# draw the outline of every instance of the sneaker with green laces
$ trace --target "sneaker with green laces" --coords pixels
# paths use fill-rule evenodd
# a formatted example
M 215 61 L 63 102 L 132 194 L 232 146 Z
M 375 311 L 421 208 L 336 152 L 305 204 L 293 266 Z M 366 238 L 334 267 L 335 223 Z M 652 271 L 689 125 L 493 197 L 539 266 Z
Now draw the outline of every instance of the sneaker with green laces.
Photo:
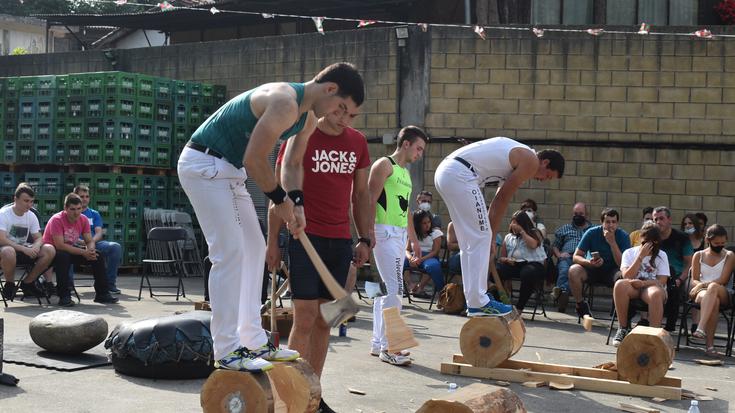
M 264 372 L 273 368 L 273 365 L 268 361 L 255 355 L 254 353 L 243 347 L 228 354 L 223 358 L 214 362 L 215 368 L 240 371 L 255 372 Z
M 299 358 L 300 356 L 299 352 L 291 349 L 275 347 L 270 341 L 257 349 L 249 351 L 253 354 L 268 361 L 274 361 L 278 362 L 293 361 Z

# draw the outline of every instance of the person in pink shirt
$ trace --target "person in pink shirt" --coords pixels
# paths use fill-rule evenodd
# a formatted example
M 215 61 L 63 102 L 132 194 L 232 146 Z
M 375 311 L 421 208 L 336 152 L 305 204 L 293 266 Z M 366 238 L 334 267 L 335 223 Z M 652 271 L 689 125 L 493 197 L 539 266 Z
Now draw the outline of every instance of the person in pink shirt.
M 77 266 L 86 265 L 91 265 L 94 277 L 95 302 L 106 304 L 118 303 L 118 299 L 112 296 L 109 291 L 104 260 L 99 258 L 91 232 L 90 223 L 86 216 L 82 215 L 82 200 L 76 193 L 69 193 L 64 200 L 64 210 L 53 215 L 46 226 L 43 236 L 43 243 L 53 245 L 57 251 L 52 265 L 57 277 L 57 287 L 59 298 L 59 305 L 63 307 L 69 307 L 74 305 L 70 295 L 70 289 L 73 283 L 69 273 L 71 265 Z M 80 238 L 84 241 L 82 246 Z

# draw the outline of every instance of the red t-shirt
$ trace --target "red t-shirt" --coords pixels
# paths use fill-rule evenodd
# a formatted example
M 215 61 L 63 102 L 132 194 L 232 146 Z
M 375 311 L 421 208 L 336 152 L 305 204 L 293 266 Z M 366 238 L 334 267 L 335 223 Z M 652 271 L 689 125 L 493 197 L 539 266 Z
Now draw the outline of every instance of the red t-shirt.
M 56 235 L 62 235 L 65 243 L 69 245 L 74 245 L 81 237 L 83 233 L 90 233 L 90 224 L 88 218 L 82 214 L 75 223 L 72 223 L 68 220 L 66 211 L 61 211 L 52 216 L 46 226 L 43 235 L 43 243 L 54 245 L 53 238 Z
M 308 142 L 303 162 L 304 174 L 303 190 L 304 194 L 304 210 L 307 222 L 305 233 L 328 238 L 351 239 L 349 212 L 354 175 L 358 169 L 366 168 L 371 164 L 366 139 L 359 131 L 347 127 L 343 133 L 337 136 L 326 134 L 316 127 Z M 276 163 L 280 165 L 284 155 L 286 143 L 282 143 Z

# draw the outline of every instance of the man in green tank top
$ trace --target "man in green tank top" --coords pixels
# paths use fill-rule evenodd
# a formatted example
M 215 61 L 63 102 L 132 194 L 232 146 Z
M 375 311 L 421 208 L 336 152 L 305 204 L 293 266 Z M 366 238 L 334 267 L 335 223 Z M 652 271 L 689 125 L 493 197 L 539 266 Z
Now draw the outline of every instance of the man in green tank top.
M 406 165 L 416 161 L 420 158 L 429 139 L 423 130 L 415 126 L 406 126 L 398 132 L 397 148 L 392 155 L 378 160 L 371 167 L 368 185 L 372 203 L 376 205 L 374 234 L 370 238 L 375 240 L 374 250 L 375 264 L 383 281 L 386 285 L 387 295 L 374 298 L 373 319 L 373 334 L 370 353 L 375 356 L 379 356 L 380 360 L 393 365 L 407 365 L 411 363 L 406 352 L 393 353 L 388 351 L 388 345 L 383 317 L 383 309 L 397 307 L 400 312 L 403 292 L 403 281 L 402 277 L 404 256 L 407 238 L 411 240 L 414 251 L 421 251 L 413 226 L 413 220 L 409 210 L 412 188 L 411 179 Z
M 236 96 L 211 115 L 194 133 L 178 160 L 178 174 L 182 187 L 189 198 L 208 244 L 211 264 L 209 287 L 212 314 L 211 329 L 214 345 L 215 367 L 247 371 L 265 371 L 273 367 L 270 361 L 290 361 L 300 357 L 297 351 L 277 348 L 269 341 L 262 327 L 259 309 L 265 259 L 265 242 L 252 199 L 245 186 L 246 179 L 251 178 L 273 202 L 275 214 L 285 222 L 295 237 L 302 233 L 306 224 L 303 209 L 303 152 L 319 118 L 329 113 L 353 112 L 365 100 L 363 79 L 352 64 L 336 63 L 321 71 L 315 78 L 305 83 L 274 82 L 262 85 Z M 289 140 L 284 158 L 279 186 L 269 158 L 278 139 Z

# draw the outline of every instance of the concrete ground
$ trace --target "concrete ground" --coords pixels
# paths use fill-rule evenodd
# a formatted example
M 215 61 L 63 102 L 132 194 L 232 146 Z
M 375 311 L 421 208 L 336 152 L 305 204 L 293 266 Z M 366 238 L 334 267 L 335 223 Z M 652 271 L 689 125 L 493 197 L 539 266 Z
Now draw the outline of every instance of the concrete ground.
M 420 346 L 412 350 L 413 364 L 409 367 L 396 367 L 381 362 L 368 354 L 372 323 L 371 303 L 360 302 L 361 310 L 355 323 L 350 323 L 346 337 L 339 337 L 334 329 L 322 382 L 324 399 L 338 412 L 415 412 L 426 399 L 447 394 L 449 382 L 464 386 L 481 380 L 440 374 L 438 370 L 441 361 L 450 361 L 452 354 L 459 352 L 458 334 L 465 319 L 427 310 L 428 304 L 409 305 L 404 301 L 404 318 L 414 330 Z M 117 374 L 111 366 L 95 368 L 74 372 L 62 372 L 5 363 L 2 370 L 21 379 L 18 387 L 0 386 L 0 412 L 21 412 L 37 410 L 47 412 L 200 412 L 199 393 L 204 380 L 169 381 L 134 378 Z M 589 367 L 615 359 L 614 347 L 604 345 L 607 331 L 601 324 L 586 334 L 571 315 L 548 311 L 549 320 L 538 316 L 535 321 L 526 320 L 527 333 L 524 348 L 513 358 L 518 359 Z M 688 411 L 689 400 L 655 403 L 651 399 L 585 391 L 553 391 L 546 388 L 531 389 L 512 382 L 509 388 L 518 393 L 529 412 L 614 412 L 620 402 L 656 407 L 663 412 Z M 120 321 L 167 315 L 193 308 L 193 302 L 202 300 L 202 279 L 187 279 L 187 298 L 177 302 L 171 297 L 137 299 L 138 277 L 124 276 L 117 283 L 123 290 L 120 305 L 104 306 L 92 302 L 92 288 L 81 288 L 83 302 L 72 309 L 103 316 L 112 328 Z M 692 360 L 703 356 L 701 349 L 687 348 L 679 352 L 670 375 L 683 378 L 683 388 L 711 397 L 715 400 L 699 402 L 701 412 L 735 412 L 735 392 L 733 358 L 726 358 L 725 366 L 711 367 L 699 365 Z M 55 306 L 40 306 L 30 301 L 26 303 L 13 303 L 1 314 L 5 321 L 5 349 L 14 342 L 29 341 L 28 323 L 36 315 L 59 308 Z M 365 396 L 347 392 L 350 387 L 365 391 Z

